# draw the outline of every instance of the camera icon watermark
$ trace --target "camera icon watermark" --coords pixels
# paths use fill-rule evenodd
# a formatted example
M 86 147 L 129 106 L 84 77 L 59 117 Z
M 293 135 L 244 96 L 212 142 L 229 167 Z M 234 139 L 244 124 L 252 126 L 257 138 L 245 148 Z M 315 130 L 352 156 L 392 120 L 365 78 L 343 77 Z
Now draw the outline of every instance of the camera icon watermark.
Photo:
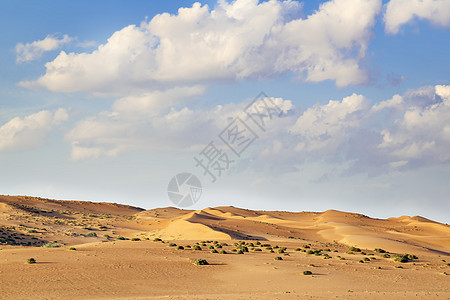
M 202 191 L 202 186 L 200 180 L 194 175 L 190 173 L 179 173 L 171 179 L 168 185 L 168 196 L 171 201 L 177 206 L 182 207 L 187 207 L 192 205 L 196 203 L 200 199 Z

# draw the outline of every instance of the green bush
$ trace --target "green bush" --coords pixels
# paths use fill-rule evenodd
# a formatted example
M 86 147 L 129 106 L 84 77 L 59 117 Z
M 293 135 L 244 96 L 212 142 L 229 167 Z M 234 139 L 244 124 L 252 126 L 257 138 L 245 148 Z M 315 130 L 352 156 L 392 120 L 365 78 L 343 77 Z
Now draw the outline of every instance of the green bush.
M 69 250 L 78 250 L 74 247 L 70 247 Z
M 179 247 L 178 245 L 176 249 L 180 250 L 184 250 L 184 247 L 180 245 Z
M 244 251 L 241 249 L 240 248 L 237 252 L 237 254 L 244 254 Z
M 398 255 L 394 255 L 393 260 L 397 262 L 405 263 L 410 261 L 411 260 L 408 254 L 396 254 Z
M 215 249 L 210 250 L 211 253 L 217 253 L 219 252 Z
M 132 238 L 131 241 L 141 241 L 141 239 L 136 237 L 134 238 Z
M 286 252 L 282 249 L 280 249 L 279 248 L 278 253 L 284 253 Z
M 360 261 L 359 259 L 359 263 L 363 263 L 365 262 L 361 259 Z
M 311 247 L 309 245 L 305 245 L 304 244 L 303 248 L 307 249 Z
M 209 263 L 204 259 L 195 259 L 193 262 L 194 265 L 208 265 Z
M 226 254 L 228 253 L 224 250 L 220 250 L 220 252 L 218 253 L 222 254 Z
M 159 242 L 163 240 L 159 238 L 158 238 L 154 238 L 153 241 L 155 242 Z
M 33 258 L 29 258 L 27 261 L 28 264 L 35 264 L 36 262 L 37 261 Z
M 214 249 L 214 246 L 210 245 L 212 246 L 207 247 L 210 249 Z
M 382 257 L 386 258 L 390 258 L 390 255 L 386 253 L 387 254 L 383 254 Z
M 174 243 L 170 243 L 169 242 L 168 247 L 174 247 L 178 245 Z
M 353 247 L 353 246 L 349 248 L 348 251 L 349 252 L 361 252 L 361 249 L 356 247 Z
M 56 243 L 54 243 L 50 242 L 45 244 L 41 247 L 46 248 L 56 248 L 60 247 L 60 245 Z
M 194 245 L 192 249 L 195 250 L 202 250 L 202 248 L 198 245 Z
M 85 236 L 90 237 L 97 237 L 97 234 L 94 232 L 90 232 Z
M 294 251 L 301 251 L 303 249 L 299 248 L 295 248 Z
M 312 275 L 312 272 L 308 270 L 304 271 L 303 270 L 303 275 Z
M 259 252 L 263 250 L 259 248 L 255 248 L 254 251 Z
M 375 248 L 374 251 L 378 253 L 386 253 L 386 251 L 380 248 Z
M 275 257 L 274 260 L 283 260 L 283 258 L 281 257 Z
M 118 238 L 116 239 L 121 240 L 126 240 L 126 238 L 120 235 L 116 237 Z
M 370 259 L 366 257 L 362 260 L 366 261 L 370 261 Z

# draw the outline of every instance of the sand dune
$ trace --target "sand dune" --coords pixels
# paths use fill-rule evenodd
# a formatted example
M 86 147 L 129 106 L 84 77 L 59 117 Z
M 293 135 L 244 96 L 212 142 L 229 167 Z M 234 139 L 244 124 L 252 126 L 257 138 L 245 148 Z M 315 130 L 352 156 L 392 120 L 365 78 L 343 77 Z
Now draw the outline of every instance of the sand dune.
M 170 207 L 148 210 L 119 204 L 76 201 L 62 201 L 22 196 L 0 196 L 0 276 L 1 280 L 0 293 L 4 299 L 53 298 L 111 299 L 148 298 L 168 297 L 172 298 L 219 299 L 243 299 L 242 295 L 253 294 L 255 299 L 289 299 L 293 297 L 313 297 L 324 300 L 336 296 L 359 299 L 406 299 L 426 297 L 450 298 L 450 276 L 443 275 L 450 271 L 450 226 L 418 216 L 404 216 L 385 219 L 375 219 L 359 214 L 330 210 L 323 212 L 305 212 L 255 211 L 233 207 L 209 207 L 202 210 L 184 210 Z M 392 258 L 397 253 L 411 253 L 420 257 L 399 268 Z M 208 268 L 193 266 L 188 259 L 203 257 L 212 263 Z M 166 246 L 170 243 L 187 246 L 198 242 L 202 250 L 196 251 L 186 247 L 183 251 Z M 250 252 L 240 256 L 232 251 L 238 241 L 247 245 Z M 226 244 L 216 250 L 226 250 L 227 255 L 210 253 L 213 240 Z M 301 272 L 305 269 L 313 269 L 313 277 L 302 277 Z M 374 248 L 381 248 L 389 252 L 390 258 L 375 252 Z M 37 265 L 24 264 L 29 256 L 37 259 Z M 347 253 L 350 246 L 360 247 L 361 252 Z M 275 245 L 287 247 L 286 253 L 279 253 Z M 59 247 L 53 249 L 41 247 L 50 242 Z M 283 262 L 274 262 L 274 256 L 283 256 Z M 307 249 L 317 250 L 316 255 L 307 254 Z M 156 238 L 162 239 L 165 243 L 152 241 Z M 85 286 L 96 286 L 87 290 Z

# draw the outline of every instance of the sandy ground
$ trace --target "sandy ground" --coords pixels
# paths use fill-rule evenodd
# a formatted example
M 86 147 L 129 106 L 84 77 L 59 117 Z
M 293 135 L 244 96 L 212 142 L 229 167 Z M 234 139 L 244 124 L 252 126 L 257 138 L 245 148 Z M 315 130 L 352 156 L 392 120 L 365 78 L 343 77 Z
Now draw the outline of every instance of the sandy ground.
M 374 219 L 362 215 L 329 210 L 321 213 L 307 212 L 302 213 L 254 211 L 230 207 L 209 208 L 199 211 L 188 211 L 171 208 L 164 208 L 145 211 L 138 208 L 113 204 L 60 201 L 36 198 L 0 196 L 0 282 L 0 299 L 253 299 L 450 299 L 450 270 L 450 226 L 419 217 L 401 217 L 384 220 Z M 405 263 L 394 261 L 394 255 L 404 253 L 414 254 L 418 257 Z M 192 259 L 205 259 L 210 265 L 193 265 Z M 58 248 L 45 248 L 41 246 L 52 241 Z M 387 251 L 390 257 L 384 257 L 385 253 L 374 252 L 377 247 Z M 210 248 L 220 251 L 224 250 L 228 254 L 212 253 Z M 187 245 L 193 247 L 197 242 L 202 250 L 194 250 Z M 237 254 L 245 245 L 249 252 Z M 360 252 L 348 250 L 351 246 L 360 248 Z M 28 258 L 34 258 L 38 263 L 28 264 Z M 279 253 L 280 247 L 286 247 L 285 253 Z M 307 269 L 313 275 L 302 275 Z M 317 254 L 307 254 L 315 249 Z

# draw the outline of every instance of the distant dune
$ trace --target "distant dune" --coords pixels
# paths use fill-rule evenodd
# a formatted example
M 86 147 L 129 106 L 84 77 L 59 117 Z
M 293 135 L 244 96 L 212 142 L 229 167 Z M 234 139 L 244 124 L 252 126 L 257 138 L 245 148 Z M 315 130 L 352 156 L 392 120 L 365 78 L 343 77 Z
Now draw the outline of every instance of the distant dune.
M 80 201 L 62 201 L 24 196 L 0 196 L 0 283 L 0 298 L 11 299 L 40 298 L 44 299 L 76 298 L 89 299 L 170 298 L 221 299 L 244 299 L 243 295 L 252 294 L 254 299 L 289 299 L 293 297 L 327 299 L 335 297 L 377 299 L 446 298 L 450 297 L 450 246 L 450 226 L 418 216 L 406 216 L 384 219 L 375 219 L 360 214 L 329 210 L 322 212 L 256 211 L 228 206 L 208 208 L 201 210 L 186 210 L 170 207 L 145 210 L 141 208 L 111 203 L 99 203 Z M 212 264 L 202 269 L 189 263 L 193 258 L 205 258 Z M 400 264 L 393 259 L 396 254 L 414 254 L 406 264 Z M 249 253 L 239 256 L 237 250 L 245 245 Z M 36 266 L 25 263 L 30 256 L 38 260 Z M 313 274 L 310 278 L 304 277 L 301 272 L 310 268 Z M 202 246 L 200 251 L 192 250 L 194 245 Z M 282 257 L 282 262 L 274 262 L 276 256 Z M 216 250 L 224 251 L 228 255 L 222 255 Z
M 111 203 L 101 203 L 82 201 L 62 201 L 23 196 L 0 196 L 0 223 L 5 227 L 16 227 L 12 231 L 24 237 L 12 244 L 34 245 L 52 240 L 58 240 L 68 245 L 104 239 L 105 233 L 112 237 L 119 235 L 129 238 L 143 236 L 154 236 L 175 240 L 212 239 L 245 239 L 275 241 L 282 241 L 292 237 L 324 242 L 335 242 L 366 248 L 388 248 L 394 251 L 418 251 L 423 250 L 450 253 L 450 226 L 429 220 L 419 216 L 402 216 L 397 218 L 375 219 L 360 214 L 329 210 L 322 212 L 307 212 L 255 211 L 233 207 L 219 207 L 193 211 L 170 207 L 147 210 L 141 208 Z M 90 232 L 95 232 L 98 237 L 87 236 Z M 33 235 L 36 239 L 30 240 L 30 233 L 34 229 Z

